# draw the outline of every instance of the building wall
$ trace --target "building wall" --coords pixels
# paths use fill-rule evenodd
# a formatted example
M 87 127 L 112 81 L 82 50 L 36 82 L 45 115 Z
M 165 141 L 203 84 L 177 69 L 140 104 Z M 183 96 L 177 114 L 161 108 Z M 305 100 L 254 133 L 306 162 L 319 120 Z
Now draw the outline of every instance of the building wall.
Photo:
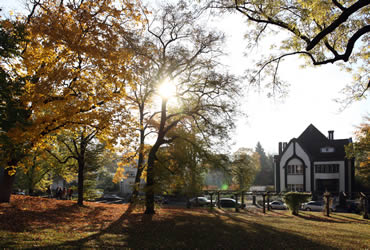
M 121 181 L 119 186 L 120 188 L 120 193 L 124 195 L 128 195 L 132 194 L 133 188 L 134 183 L 135 185 L 135 180 L 137 169 L 138 168 L 134 167 L 128 166 L 130 167 L 125 167 L 124 177 Z M 141 178 L 140 184 L 141 186 L 145 185 L 145 181 L 142 179 Z
M 293 143 L 289 143 L 291 144 L 288 144 L 286 151 L 285 151 L 280 160 L 280 190 L 282 191 L 286 191 L 285 175 L 285 171 L 284 167 L 286 162 L 293 154 Z
M 303 184 L 304 182 L 303 178 L 303 174 L 301 175 L 289 175 L 288 173 L 287 179 L 287 183 L 290 184 Z M 287 165 L 300 165 L 303 163 L 298 158 L 294 158 L 288 161 Z
M 323 164 L 339 164 L 339 173 L 316 173 L 314 170 L 314 182 L 315 184 L 314 191 L 316 191 L 316 180 L 319 179 L 339 179 L 339 191 L 341 192 L 345 192 L 345 166 L 344 161 L 316 161 L 315 160 L 314 165 Z
M 305 167 L 304 169 L 306 181 L 305 184 L 305 190 L 310 192 L 311 188 L 311 176 L 310 178 L 311 169 L 310 158 L 303 149 L 297 142 L 293 140 L 288 146 L 287 150 L 282 154 L 280 162 L 280 191 L 286 191 L 286 185 L 285 180 L 286 180 L 288 184 L 304 184 L 304 175 L 289 175 L 285 178 L 285 171 L 284 166 L 290 164 L 297 165 L 301 165 L 303 160 Z M 289 158 L 296 156 L 296 157 L 291 159 Z M 288 159 L 290 161 L 287 163 Z

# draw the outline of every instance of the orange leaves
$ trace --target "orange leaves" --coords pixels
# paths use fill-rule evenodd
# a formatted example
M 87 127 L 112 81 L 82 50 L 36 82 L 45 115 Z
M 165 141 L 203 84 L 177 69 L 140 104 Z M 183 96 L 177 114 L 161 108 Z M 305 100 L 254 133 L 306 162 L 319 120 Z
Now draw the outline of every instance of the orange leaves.
M 38 141 L 41 136 L 62 128 L 70 129 L 77 126 L 92 126 L 97 127 L 101 130 L 108 129 L 109 133 L 119 133 L 111 136 L 103 135 L 101 137 L 114 144 L 113 138 L 119 138 L 128 132 L 121 129 L 111 129 L 110 126 L 128 127 L 124 123 L 130 123 L 131 119 L 122 119 L 115 123 L 111 120 L 114 115 L 127 115 L 123 107 L 126 94 L 123 90 L 127 84 L 131 84 L 132 73 L 129 69 L 132 62 L 133 54 L 127 41 L 135 30 L 141 28 L 136 23 L 139 19 L 139 10 L 137 6 L 123 0 L 119 6 L 115 1 L 96 0 L 98 1 L 88 1 L 78 4 L 73 1 L 66 1 L 62 4 L 54 1 L 43 1 L 38 7 L 26 27 L 28 34 L 28 42 L 21 61 L 15 62 L 11 65 L 19 72 L 28 77 L 22 101 L 32 110 L 32 124 L 27 131 L 14 130 L 10 134 L 13 138 L 34 142 Z M 122 13 L 121 8 L 126 9 Z

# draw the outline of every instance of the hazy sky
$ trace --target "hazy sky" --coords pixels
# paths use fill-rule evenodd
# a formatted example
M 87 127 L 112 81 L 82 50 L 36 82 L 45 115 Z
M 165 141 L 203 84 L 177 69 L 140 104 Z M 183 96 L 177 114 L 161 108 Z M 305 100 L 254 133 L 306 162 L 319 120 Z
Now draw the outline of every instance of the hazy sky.
M 304 60 L 297 57 L 288 57 L 280 66 L 280 76 L 290 84 L 289 93 L 285 99 L 275 100 L 267 97 L 266 93 L 258 93 L 250 90 L 244 99 L 243 108 L 249 118 L 239 120 L 235 134 L 235 142 L 234 149 L 241 147 L 254 147 L 259 140 L 268 153 L 276 153 L 278 149 L 278 142 L 282 141 L 287 142 L 291 139 L 300 135 L 311 123 L 326 136 L 328 130 L 334 130 L 334 138 L 340 139 L 352 137 L 355 126 L 361 124 L 364 116 L 370 112 L 370 100 L 355 103 L 343 111 L 339 113 L 340 105 L 333 100 L 340 97 L 340 91 L 347 83 L 352 81 L 352 76 L 346 72 L 342 72 L 339 67 L 331 64 L 318 67 L 312 67 L 300 68 Z M 234 73 L 243 73 L 256 55 L 265 51 L 268 46 L 261 46 L 245 56 L 242 52 L 248 52 L 245 48 L 247 44 L 243 37 L 247 28 L 244 17 L 238 15 L 224 19 L 220 27 L 227 33 L 227 47 L 229 54 L 226 62 Z M 280 39 L 275 36 L 265 38 L 267 43 L 272 43 Z
M 246 95 L 241 106 L 248 116 L 239 119 L 234 137 L 234 144 L 231 149 L 235 151 L 240 147 L 247 147 L 254 148 L 259 140 L 268 153 L 276 153 L 279 141 L 288 141 L 294 137 L 298 137 L 311 122 L 326 136 L 328 130 L 334 130 L 334 138 L 347 138 L 352 137 L 355 126 L 361 123 L 365 115 L 369 113 L 370 100 L 355 103 L 343 111 L 339 112 L 340 106 L 332 100 L 339 97 L 339 92 L 351 79 L 351 75 L 344 72 L 334 65 L 328 65 L 317 67 L 308 67 L 304 69 L 299 67 L 303 62 L 296 57 L 290 57 L 280 65 L 280 77 L 291 84 L 288 97 L 282 100 L 275 100 L 267 98 L 265 92 L 258 93 L 250 90 Z M 254 57 L 267 50 L 263 45 L 245 57 L 247 43 L 243 38 L 247 25 L 243 22 L 244 17 L 237 15 L 232 16 L 225 16 L 221 22 L 217 22 L 216 27 L 225 32 L 227 37 L 225 50 L 229 53 L 223 62 L 236 74 L 242 74 L 251 64 Z M 22 8 L 19 0 L 0 0 L 0 6 L 8 10 L 15 7 Z M 274 42 L 278 37 L 267 37 L 267 42 Z M 243 86 L 247 89 L 248 83 L 244 81 Z M 214 22 L 211 18 L 208 22 Z

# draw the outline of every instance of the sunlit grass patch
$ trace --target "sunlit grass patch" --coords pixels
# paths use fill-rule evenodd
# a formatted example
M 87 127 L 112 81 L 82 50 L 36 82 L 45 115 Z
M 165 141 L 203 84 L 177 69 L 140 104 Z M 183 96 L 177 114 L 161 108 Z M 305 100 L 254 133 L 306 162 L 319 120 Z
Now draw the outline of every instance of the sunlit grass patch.
M 195 248 L 272 249 L 276 248 L 295 249 L 307 248 L 316 249 L 366 249 L 370 244 L 370 220 L 363 220 L 360 215 L 344 213 L 334 213 L 329 218 L 318 212 L 300 212 L 300 216 L 292 216 L 289 211 L 268 211 L 264 215 L 261 210 L 242 210 L 238 213 L 231 209 L 218 209 L 196 208 L 188 209 L 162 206 L 158 207 L 155 215 L 144 215 L 142 207 L 133 208 L 126 205 L 112 205 L 86 202 L 86 206 L 80 207 L 73 202 L 22 196 L 15 196 L 10 204 L 0 206 L 0 247 L 15 248 L 37 248 L 41 247 L 54 248 L 75 247 L 90 248 L 118 248 L 122 247 L 137 248 Z

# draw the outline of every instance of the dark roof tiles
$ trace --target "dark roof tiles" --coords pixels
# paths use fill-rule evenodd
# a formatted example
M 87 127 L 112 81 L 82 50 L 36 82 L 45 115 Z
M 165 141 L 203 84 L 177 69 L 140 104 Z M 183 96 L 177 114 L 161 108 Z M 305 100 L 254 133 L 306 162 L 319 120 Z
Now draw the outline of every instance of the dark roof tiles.
M 306 129 L 297 139 L 298 142 L 302 147 L 310 156 L 311 160 L 318 161 L 339 160 L 343 160 L 345 157 L 345 151 L 344 146 L 350 142 L 350 139 L 329 140 L 326 136 L 321 133 L 316 127 L 310 124 Z M 321 152 L 321 148 L 325 147 L 330 147 L 334 148 L 334 152 Z

